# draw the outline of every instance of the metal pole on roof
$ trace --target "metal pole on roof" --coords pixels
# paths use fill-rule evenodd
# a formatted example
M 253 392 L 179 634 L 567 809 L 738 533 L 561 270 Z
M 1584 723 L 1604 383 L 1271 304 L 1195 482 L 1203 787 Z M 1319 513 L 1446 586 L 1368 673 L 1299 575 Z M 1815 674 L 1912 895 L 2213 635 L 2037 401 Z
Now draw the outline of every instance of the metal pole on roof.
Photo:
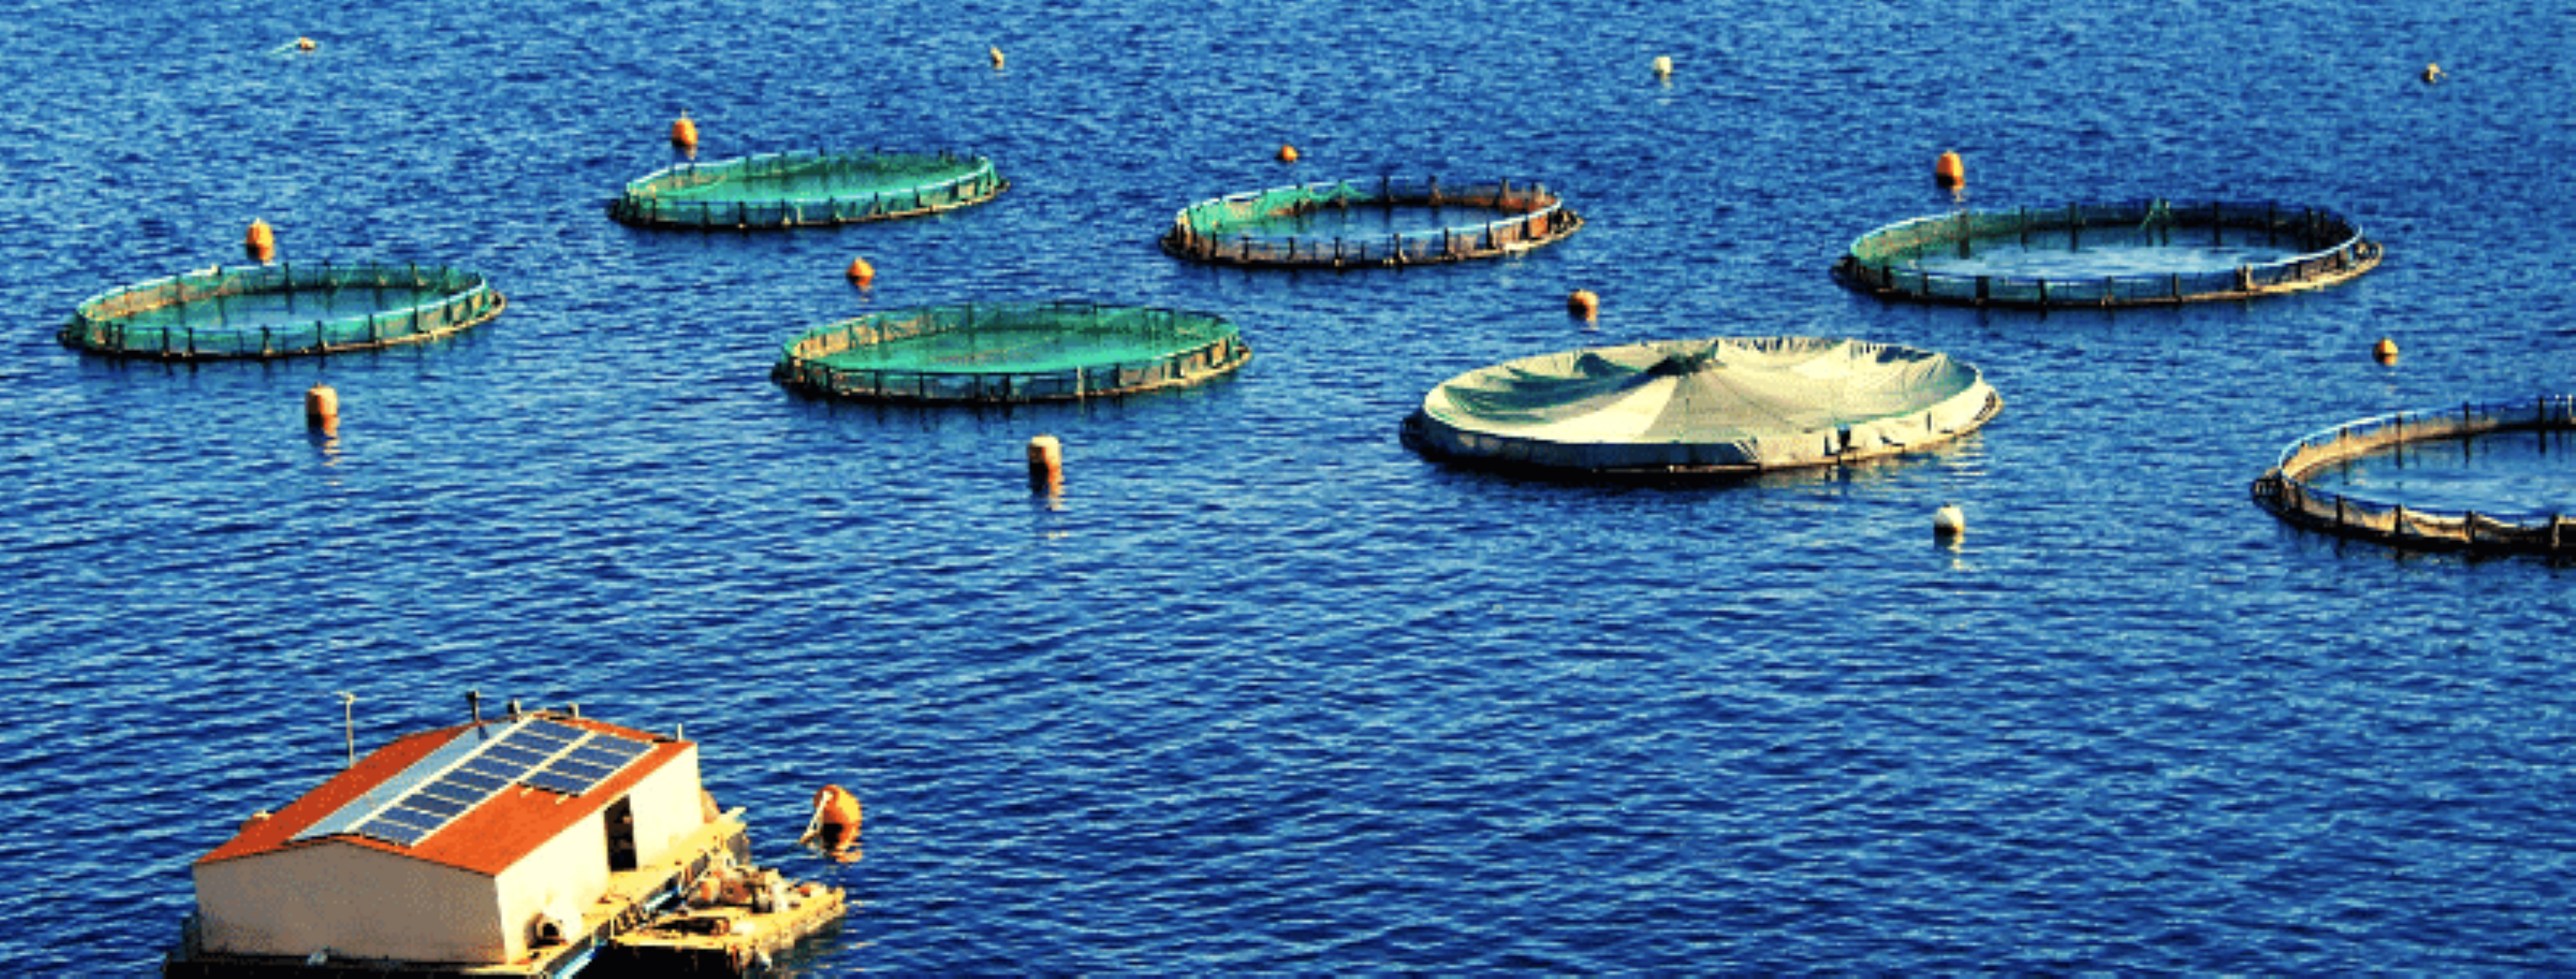
M 347 747 L 348 767 L 354 767 L 356 759 L 354 740 L 354 714 L 353 707 L 356 697 L 351 693 L 343 691 L 338 694 L 343 699 L 344 709 L 344 729 Z

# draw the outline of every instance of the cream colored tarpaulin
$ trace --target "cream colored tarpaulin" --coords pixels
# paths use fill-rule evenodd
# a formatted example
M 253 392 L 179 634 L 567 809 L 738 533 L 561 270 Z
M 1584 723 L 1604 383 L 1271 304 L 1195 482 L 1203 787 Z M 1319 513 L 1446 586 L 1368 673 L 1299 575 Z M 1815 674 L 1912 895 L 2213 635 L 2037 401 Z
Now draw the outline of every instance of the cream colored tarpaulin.
M 1941 354 L 1853 340 L 1806 338 L 1717 339 L 1649 343 L 1544 355 L 1468 372 L 1432 390 L 1407 435 L 1434 453 L 1581 469 L 1796 466 L 1881 454 L 1944 440 L 1978 425 L 1997 400 L 1975 369 Z

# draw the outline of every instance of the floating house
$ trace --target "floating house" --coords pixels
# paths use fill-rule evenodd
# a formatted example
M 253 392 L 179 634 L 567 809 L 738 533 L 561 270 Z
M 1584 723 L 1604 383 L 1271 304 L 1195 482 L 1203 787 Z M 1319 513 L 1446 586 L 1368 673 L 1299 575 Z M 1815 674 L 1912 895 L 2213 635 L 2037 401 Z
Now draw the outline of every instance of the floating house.
M 701 785 L 698 746 L 688 741 L 579 717 L 576 711 L 513 711 L 506 716 L 407 735 L 377 750 L 273 814 L 258 814 L 192 866 L 198 907 L 164 974 L 198 976 L 341 974 L 353 968 L 416 975 L 570 975 L 626 934 L 687 910 L 694 893 L 716 901 L 719 881 L 754 882 L 740 811 L 720 813 Z M 842 892 L 808 885 L 791 893 L 771 871 L 761 901 L 770 934 L 806 933 L 841 916 Z M 764 922 L 726 927 L 727 936 L 751 937 Z M 747 961 L 765 950 L 747 947 L 734 957 Z M 749 905 L 745 887 L 731 892 Z

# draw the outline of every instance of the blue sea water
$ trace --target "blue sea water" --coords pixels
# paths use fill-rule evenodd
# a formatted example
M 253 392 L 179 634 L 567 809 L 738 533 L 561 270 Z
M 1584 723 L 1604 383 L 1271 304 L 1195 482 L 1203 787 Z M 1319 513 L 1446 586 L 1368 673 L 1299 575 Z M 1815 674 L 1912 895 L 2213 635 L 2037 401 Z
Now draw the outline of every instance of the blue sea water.
M 2576 439 L 2562 431 L 2510 431 L 2469 438 L 2430 439 L 2401 445 L 2320 468 L 2302 478 L 2309 485 L 2345 496 L 2449 514 L 2474 511 L 2490 515 L 2561 514 L 2576 510 Z
M 2565 971 L 2576 966 L 2576 646 L 2566 565 L 2405 554 L 2286 529 L 2248 502 L 2246 484 L 2300 433 L 2397 409 L 2567 391 L 2576 355 L 2563 229 L 2576 222 L 2576 18 L 2539 2 L 1808 4 L 873 3 L 34 3 L 0 22 L 0 276 L 14 324 L 0 348 L 0 658 L 5 961 L 23 974 L 148 973 L 191 906 L 188 863 L 340 766 L 346 690 L 361 748 L 463 716 L 468 688 L 693 737 L 720 802 L 748 807 L 762 856 L 847 884 L 862 906 L 806 973 L 2341 971 Z M 1983 368 L 2008 405 L 1982 432 L 1942 451 L 1878 466 L 1701 488 L 1563 486 L 1445 471 L 1401 449 L 1396 424 L 1443 378 L 1527 354 L 1654 339 L 1776 334 L 1849 336 L 1944 351 Z M 1929 175 L 1941 150 L 1961 151 L 1976 207 L 2138 197 L 2276 199 L 2350 214 L 2388 246 L 2387 264 L 2342 288 L 2238 306 L 2049 315 L 1885 306 L 1836 288 L 1825 269 L 1860 232 L 1950 206 Z M 1179 393 L 1068 407 L 923 412 L 801 401 L 765 378 L 794 331 L 868 308 L 1059 296 L 1220 312 L 1259 350 L 1237 377 Z M 250 364 L 112 363 L 59 347 L 52 332 L 86 295 L 234 257 L 253 217 L 275 226 L 282 258 L 441 261 L 486 273 L 512 300 L 501 319 L 456 341 L 377 354 Z M 1177 264 L 1152 245 L 1179 207 L 1236 190 L 1382 174 L 1545 181 L 1589 219 L 1571 240 L 1501 262 L 1363 274 L 1249 274 Z M 710 159 L 784 149 L 953 147 L 991 155 L 1014 186 L 997 201 L 940 218 L 796 234 L 646 233 L 607 221 L 603 200 L 672 158 L 663 133 L 686 109 Z M 788 850 L 814 787 L 848 785 L 868 804 L 866 861 L 836 873 Z M 1020 449 L 1041 432 L 1067 445 L 1062 498 L 1030 496 Z M 318 380 L 341 393 L 338 435 L 307 433 L 299 397 Z M 1944 501 L 1967 512 L 1965 539 L 1937 545 L 1927 525 Z M 1598 323 L 1564 315 L 1571 289 L 1602 296 Z M 839 275 L 853 255 L 879 271 L 865 294 Z

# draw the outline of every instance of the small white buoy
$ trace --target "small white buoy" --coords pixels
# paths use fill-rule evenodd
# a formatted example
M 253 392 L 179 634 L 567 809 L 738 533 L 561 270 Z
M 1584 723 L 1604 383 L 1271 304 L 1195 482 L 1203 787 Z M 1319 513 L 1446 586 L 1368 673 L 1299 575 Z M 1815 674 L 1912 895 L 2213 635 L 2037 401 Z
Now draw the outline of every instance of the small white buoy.
M 990 46 L 988 50 L 989 61 L 994 69 L 1001 70 L 1005 68 L 1005 56 L 1002 50 L 995 46 Z
M 2443 80 L 2445 74 L 2437 63 L 2428 63 L 2421 73 L 2421 80 L 2427 84 L 2433 84 Z
M 2394 364 L 2400 355 L 2398 346 L 2391 338 L 2383 337 L 2376 342 L 2373 349 L 2374 357 L 2382 364 Z
M 1942 538 L 1954 538 L 1964 533 L 1964 515 L 1960 508 L 1954 504 L 1944 504 L 1935 512 L 1933 525 L 1936 536 Z
M 1669 56 L 1657 56 L 1652 63 L 1654 74 L 1659 78 L 1669 78 L 1673 71 L 1673 62 Z
M 1060 441 L 1052 435 L 1041 435 L 1031 438 L 1026 451 L 1029 479 L 1033 490 L 1044 492 L 1060 489 L 1062 481 L 1062 450 Z

